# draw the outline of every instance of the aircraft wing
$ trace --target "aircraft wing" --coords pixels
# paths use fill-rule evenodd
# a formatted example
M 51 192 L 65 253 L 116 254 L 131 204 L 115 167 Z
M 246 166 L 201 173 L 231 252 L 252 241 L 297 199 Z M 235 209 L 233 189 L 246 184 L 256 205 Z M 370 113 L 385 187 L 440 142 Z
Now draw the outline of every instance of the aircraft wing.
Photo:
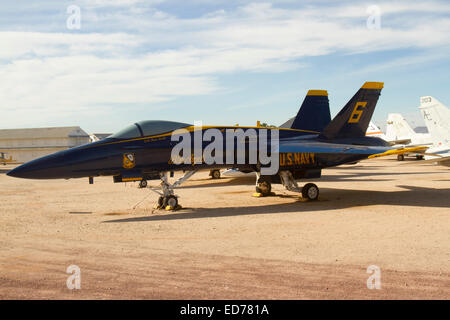
M 383 153 L 392 149 L 388 147 L 372 146 L 363 146 L 342 144 L 338 144 L 322 142 L 294 142 L 290 141 L 288 142 L 280 142 L 279 151 L 281 153 L 296 153 L 300 152 L 323 153 L 333 153 L 354 154 L 358 154 L 371 155 L 376 154 Z
M 379 154 L 375 154 L 368 157 L 371 158 L 373 158 L 386 156 L 399 154 L 410 153 L 424 153 L 425 150 L 429 148 L 427 147 L 419 146 L 421 147 L 403 147 L 399 148 L 391 149 Z
M 414 152 L 422 152 L 427 149 L 427 147 L 397 148 L 374 146 L 364 146 L 340 144 L 327 143 L 323 142 L 309 142 L 305 143 L 291 142 L 280 142 L 279 152 L 282 153 L 308 152 L 319 153 L 331 153 L 354 154 L 366 155 L 370 158 L 382 157 L 391 155 L 400 154 L 407 152 L 413 153 Z

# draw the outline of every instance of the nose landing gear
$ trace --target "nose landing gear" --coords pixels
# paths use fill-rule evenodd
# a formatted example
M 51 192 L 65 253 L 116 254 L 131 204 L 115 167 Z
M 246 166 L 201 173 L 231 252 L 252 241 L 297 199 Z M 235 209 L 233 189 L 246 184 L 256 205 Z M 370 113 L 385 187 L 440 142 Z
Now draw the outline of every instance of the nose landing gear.
M 181 207 L 178 202 L 178 196 L 174 194 L 174 189 L 179 186 L 185 181 L 195 174 L 197 170 L 187 171 L 184 176 L 179 179 L 172 184 L 168 183 L 167 172 L 160 172 L 161 182 L 161 192 L 151 187 L 149 187 L 150 190 L 160 195 L 158 202 L 155 209 L 164 209 L 169 211 L 174 210 L 180 209 Z

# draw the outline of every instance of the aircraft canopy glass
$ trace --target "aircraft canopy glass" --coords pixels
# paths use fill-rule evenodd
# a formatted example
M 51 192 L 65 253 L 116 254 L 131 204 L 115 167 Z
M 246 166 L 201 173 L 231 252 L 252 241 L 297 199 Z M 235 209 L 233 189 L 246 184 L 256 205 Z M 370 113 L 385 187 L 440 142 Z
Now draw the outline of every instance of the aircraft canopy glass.
M 137 124 L 132 124 L 116 133 L 110 136 L 109 137 L 109 138 L 124 139 L 129 139 L 141 137 L 140 131 L 136 125 Z
M 129 126 L 122 130 L 110 136 L 110 138 L 123 139 L 131 139 L 136 138 L 156 135 L 165 133 L 170 132 L 177 129 L 184 128 L 190 126 L 190 124 L 169 121 L 149 120 L 147 121 L 141 121 Z

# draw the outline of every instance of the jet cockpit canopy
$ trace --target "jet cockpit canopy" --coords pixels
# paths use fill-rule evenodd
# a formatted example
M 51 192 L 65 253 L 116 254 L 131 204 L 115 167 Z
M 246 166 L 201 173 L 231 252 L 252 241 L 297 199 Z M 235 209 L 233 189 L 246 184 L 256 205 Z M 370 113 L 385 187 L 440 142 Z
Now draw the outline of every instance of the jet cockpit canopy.
M 123 139 L 130 139 L 151 136 L 167 133 L 178 129 L 185 128 L 191 126 L 190 124 L 177 122 L 157 120 L 147 120 L 138 122 L 131 125 L 108 137 L 108 138 Z

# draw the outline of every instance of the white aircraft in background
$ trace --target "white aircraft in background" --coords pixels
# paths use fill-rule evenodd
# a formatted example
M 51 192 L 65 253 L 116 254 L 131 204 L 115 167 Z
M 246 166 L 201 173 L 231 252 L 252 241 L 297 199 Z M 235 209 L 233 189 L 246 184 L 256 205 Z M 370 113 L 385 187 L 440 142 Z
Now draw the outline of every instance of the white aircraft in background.
M 388 126 L 394 127 L 390 129 L 389 136 L 382 131 L 375 123 L 371 122 L 366 132 L 366 136 L 380 138 L 387 142 L 392 146 L 408 148 L 415 148 L 416 153 L 414 154 L 418 160 L 424 158 L 423 152 L 431 145 L 431 138 L 427 139 L 427 134 L 422 134 L 414 132 L 402 116 L 399 114 L 390 113 L 388 120 Z M 397 154 L 397 160 L 402 161 L 404 160 L 406 155 L 411 154 L 411 151 Z M 398 130 L 395 128 L 402 128 L 407 130 Z M 403 137 L 399 139 L 398 137 Z
M 395 144 L 416 145 L 432 145 L 431 137 L 429 133 L 416 133 L 409 125 L 405 119 L 401 114 L 397 113 L 390 113 L 387 120 L 386 135 L 387 141 Z
M 397 113 L 389 113 L 387 121 L 386 134 L 384 139 L 394 146 L 402 146 L 410 148 L 413 147 L 423 148 L 417 152 L 424 152 L 432 145 L 432 141 L 430 133 L 418 133 L 413 130 L 405 119 L 401 114 Z M 398 154 L 397 158 L 399 161 L 403 161 L 405 156 L 410 153 L 405 153 L 403 154 Z M 424 155 L 421 153 L 414 153 L 417 159 L 423 159 Z
M 419 108 L 431 137 L 432 145 L 427 151 L 425 158 L 427 160 L 433 160 L 442 165 L 450 166 L 450 110 L 436 99 L 430 96 L 421 97 L 421 104 Z
M 380 128 L 371 121 L 366 132 L 366 136 L 382 138 L 381 139 L 388 141 L 386 135 L 382 132 Z

